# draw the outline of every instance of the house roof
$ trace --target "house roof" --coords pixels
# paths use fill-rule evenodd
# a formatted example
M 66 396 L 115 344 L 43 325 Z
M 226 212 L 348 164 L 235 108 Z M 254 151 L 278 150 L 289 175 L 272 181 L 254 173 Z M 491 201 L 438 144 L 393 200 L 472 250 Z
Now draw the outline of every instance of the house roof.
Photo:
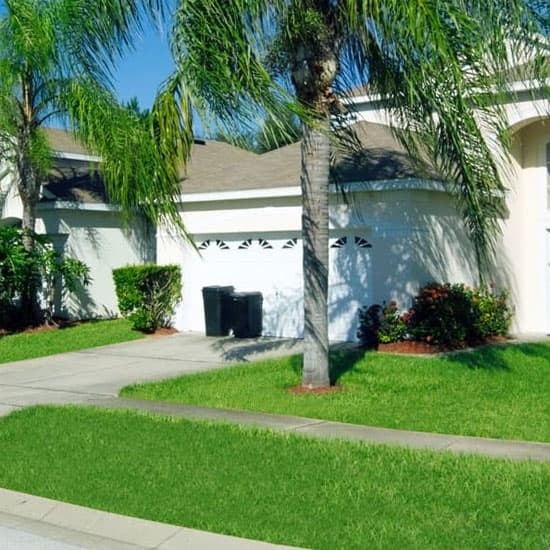
M 45 128 L 45 132 L 47 137 L 50 148 L 55 152 L 59 153 L 63 153 L 83 155 L 90 155 L 90 152 L 77 140 L 72 132 L 63 129 L 53 128 Z
M 301 156 L 300 143 L 291 144 L 261 155 L 245 152 L 230 145 L 208 141 L 203 145 L 195 146 L 188 170 L 188 176 L 183 179 L 182 189 L 184 193 L 201 193 L 296 186 L 300 185 Z M 387 125 L 367 122 L 359 122 L 353 126 L 355 137 L 352 145 L 348 140 L 346 146 L 337 146 L 332 171 L 332 177 L 335 181 L 348 183 L 420 177 L 441 178 L 426 162 L 413 162 Z
M 202 144 L 196 143 L 193 147 L 190 159 L 186 168 L 181 170 L 182 194 L 211 193 L 269 188 L 294 187 L 300 185 L 301 157 L 300 143 L 288 145 L 261 155 L 221 142 L 207 140 Z M 337 147 L 332 170 L 332 178 L 339 183 L 347 183 L 421 177 L 436 177 L 430 167 L 413 162 L 387 126 L 366 122 L 359 122 L 353 126 L 355 137 L 352 147 Z M 98 174 L 88 162 L 79 167 L 70 166 L 58 169 L 51 177 L 46 186 L 50 199 L 85 202 L 105 202 L 105 192 Z M 61 130 L 47 132 L 55 147 L 65 147 L 74 153 L 86 154 L 84 148 L 78 144 L 70 134 Z
M 202 193 L 293 186 L 299 185 L 299 173 L 300 143 L 293 144 L 261 155 L 249 152 L 225 143 L 213 141 L 207 141 L 202 145 L 195 145 L 185 174 L 182 178 L 182 193 Z

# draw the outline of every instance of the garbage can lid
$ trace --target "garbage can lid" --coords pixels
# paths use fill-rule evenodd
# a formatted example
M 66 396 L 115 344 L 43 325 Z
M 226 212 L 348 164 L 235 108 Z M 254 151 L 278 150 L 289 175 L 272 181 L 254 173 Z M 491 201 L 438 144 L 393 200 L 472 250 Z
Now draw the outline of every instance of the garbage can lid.
M 230 299 L 236 302 L 246 302 L 251 301 L 256 303 L 263 302 L 263 297 L 261 292 L 234 292 L 230 294 Z
M 234 290 L 234 286 L 207 286 L 202 288 L 202 291 L 216 291 L 221 292 L 219 291 L 227 292 L 231 292 Z

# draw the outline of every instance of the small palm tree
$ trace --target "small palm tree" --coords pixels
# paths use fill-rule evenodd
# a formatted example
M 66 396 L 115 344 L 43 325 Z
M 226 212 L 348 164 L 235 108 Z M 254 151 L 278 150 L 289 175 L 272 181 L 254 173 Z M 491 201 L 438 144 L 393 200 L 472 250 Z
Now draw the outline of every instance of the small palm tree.
M 307 386 L 329 385 L 327 309 L 328 277 L 328 194 L 331 141 L 329 123 L 331 116 L 342 111 L 341 92 L 366 82 L 370 93 L 382 95 L 396 125 L 399 137 L 411 153 L 425 149 L 447 177 L 462 210 L 480 265 L 488 258 L 498 226 L 503 186 L 498 169 L 480 130 L 481 124 L 501 137 L 505 128 L 503 112 L 497 105 L 509 88 L 506 76 L 511 61 L 534 57 L 544 48 L 531 5 L 523 0 L 500 2 L 482 0 L 425 2 L 416 0 L 179 0 L 173 27 L 172 45 L 177 67 L 163 100 L 173 111 L 192 102 L 206 119 L 214 117 L 230 129 L 252 126 L 257 119 L 288 120 L 289 112 L 302 118 L 302 165 L 305 344 L 303 384 Z M 171 103 L 168 91 L 176 98 Z
M 178 219 L 173 198 L 178 195 L 177 158 L 180 143 L 175 134 L 169 139 L 159 135 L 159 125 L 154 113 L 148 118 L 150 124 L 143 124 L 135 109 L 121 107 L 116 100 L 111 87 L 111 72 L 114 62 L 131 44 L 132 37 L 147 13 L 155 9 L 156 2 L 125 0 L 5 0 L 0 15 L 0 162 L 7 170 L 0 169 L 0 177 L 11 176 L 23 205 L 22 227 L 25 247 L 29 252 L 34 245 L 36 205 L 52 164 L 52 153 L 43 128 L 50 123 L 66 124 L 90 150 L 102 157 L 101 170 L 111 199 L 121 204 L 127 217 L 139 209 L 155 220 L 163 214 Z M 34 288 L 29 288 L 24 297 L 26 314 L 36 311 Z

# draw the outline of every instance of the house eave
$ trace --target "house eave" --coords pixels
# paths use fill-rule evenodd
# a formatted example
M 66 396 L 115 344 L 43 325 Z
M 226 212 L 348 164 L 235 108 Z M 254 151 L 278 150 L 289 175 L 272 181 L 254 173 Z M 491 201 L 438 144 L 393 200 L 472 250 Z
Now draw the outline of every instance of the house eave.
M 68 160 L 73 160 L 85 162 L 89 162 L 98 163 L 103 159 L 99 156 L 87 154 L 73 153 L 66 152 L 60 151 L 53 151 L 53 156 L 56 158 Z
M 46 202 L 42 202 L 37 205 L 37 210 L 41 211 L 60 210 L 80 210 L 102 212 L 120 212 L 120 208 L 117 206 L 104 203 L 96 203 L 72 201 L 50 201 Z
M 550 77 L 543 82 L 535 80 L 515 81 L 510 83 L 507 88 L 507 92 L 510 94 L 516 94 L 524 92 L 532 92 L 543 89 L 546 87 L 550 86 Z M 385 97 L 380 94 L 364 94 L 356 96 L 343 98 L 342 103 L 346 105 L 353 106 L 369 104 L 374 106 L 382 103 L 385 101 Z M 497 91 L 495 87 L 495 92 Z
M 301 188 L 297 186 L 289 186 L 287 187 L 280 187 L 244 190 L 221 191 L 201 193 L 180 194 L 179 202 L 183 204 L 228 201 L 277 198 L 301 197 Z M 331 184 L 329 192 L 333 194 L 339 193 L 342 189 L 351 192 L 418 190 L 441 192 L 449 192 L 448 188 L 443 182 L 425 179 L 403 178 L 398 180 L 393 179 L 369 181 L 344 182 L 337 184 Z

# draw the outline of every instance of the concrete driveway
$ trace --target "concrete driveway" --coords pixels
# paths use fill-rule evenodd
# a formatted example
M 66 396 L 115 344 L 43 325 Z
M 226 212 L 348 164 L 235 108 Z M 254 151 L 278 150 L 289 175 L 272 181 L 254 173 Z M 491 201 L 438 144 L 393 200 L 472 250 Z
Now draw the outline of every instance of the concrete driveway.
M 142 340 L 0 365 L 0 415 L 5 415 L 17 408 L 38 404 L 83 403 L 116 396 L 121 388 L 129 384 L 222 368 L 232 363 L 252 361 L 259 359 L 302 352 L 301 342 L 294 340 L 270 338 L 247 339 L 223 338 L 210 338 L 194 333 L 180 333 L 170 336 L 149 337 Z

